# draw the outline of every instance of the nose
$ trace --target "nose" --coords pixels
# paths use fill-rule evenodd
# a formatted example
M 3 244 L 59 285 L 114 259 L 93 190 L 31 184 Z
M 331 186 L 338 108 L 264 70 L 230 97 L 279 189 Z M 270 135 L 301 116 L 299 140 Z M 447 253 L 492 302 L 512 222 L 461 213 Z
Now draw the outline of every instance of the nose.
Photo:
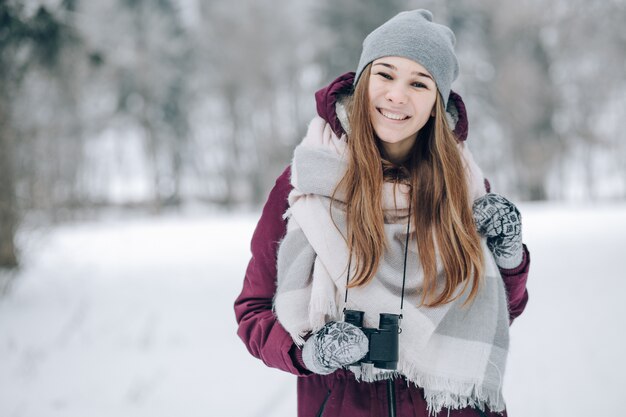
M 389 87 L 385 95 L 386 100 L 393 103 L 398 104 L 402 104 L 406 103 L 407 99 L 407 95 L 404 87 L 399 83 L 392 83 Z

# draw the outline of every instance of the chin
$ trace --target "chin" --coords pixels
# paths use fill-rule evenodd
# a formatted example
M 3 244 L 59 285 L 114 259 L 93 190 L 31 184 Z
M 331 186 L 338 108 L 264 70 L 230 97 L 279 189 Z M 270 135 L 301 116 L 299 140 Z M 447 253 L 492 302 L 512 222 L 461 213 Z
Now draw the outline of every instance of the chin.
M 377 138 L 381 141 L 390 144 L 394 144 L 402 142 L 412 135 L 409 134 L 397 133 L 388 132 L 384 132 L 378 133 L 380 132 L 375 131 Z

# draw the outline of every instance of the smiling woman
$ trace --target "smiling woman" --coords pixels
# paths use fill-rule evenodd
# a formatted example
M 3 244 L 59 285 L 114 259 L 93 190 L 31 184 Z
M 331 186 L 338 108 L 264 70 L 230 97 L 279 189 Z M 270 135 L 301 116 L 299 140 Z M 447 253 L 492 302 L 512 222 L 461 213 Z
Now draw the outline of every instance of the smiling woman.
M 298 416 L 338 416 L 403 415 L 506 416 L 502 385 L 509 340 L 508 324 L 523 311 L 528 297 L 525 287 L 529 264 L 528 252 L 522 243 L 520 216 L 515 206 L 503 197 L 487 193 L 485 180 L 464 142 L 467 134 L 467 117 L 462 99 L 450 89 L 458 73 L 454 34 L 448 27 L 432 22 L 432 14 L 424 9 L 400 13 L 367 36 L 356 73 L 347 73 L 316 94 L 318 114 L 311 122 L 304 140 L 295 150 L 292 165 L 281 175 L 271 193 L 252 241 L 252 256 L 243 289 L 235 304 L 239 334 L 252 354 L 271 366 L 298 375 Z
M 372 125 L 388 159 L 395 163 L 402 163 L 407 158 L 420 130 L 434 114 L 434 107 L 437 94 L 437 89 L 434 81 L 426 69 L 418 63 L 409 59 L 401 57 L 386 57 L 373 61 L 367 82 L 370 105 L 370 115 Z

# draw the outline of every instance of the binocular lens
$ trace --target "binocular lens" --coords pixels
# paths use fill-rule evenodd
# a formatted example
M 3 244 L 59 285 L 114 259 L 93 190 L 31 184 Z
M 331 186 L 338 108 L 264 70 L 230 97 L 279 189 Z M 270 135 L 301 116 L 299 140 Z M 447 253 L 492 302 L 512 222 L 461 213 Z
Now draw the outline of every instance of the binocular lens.
M 379 327 L 382 328 L 397 327 L 399 324 L 399 315 L 387 313 L 381 313 L 380 316 L 379 323 Z
M 362 327 L 363 323 L 364 312 L 363 311 L 351 310 L 346 310 L 344 313 L 344 321 L 354 325 L 358 327 Z

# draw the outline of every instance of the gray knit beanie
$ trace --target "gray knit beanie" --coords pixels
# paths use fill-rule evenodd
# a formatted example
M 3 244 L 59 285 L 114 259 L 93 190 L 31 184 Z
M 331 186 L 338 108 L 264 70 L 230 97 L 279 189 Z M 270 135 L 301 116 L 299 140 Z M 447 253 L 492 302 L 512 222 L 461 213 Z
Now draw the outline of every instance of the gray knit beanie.
M 459 68 L 457 58 L 454 51 L 454 47 L 456 40 L 454 33 L 446 26 L 432 22 L 433 17 L 431 12 L 423 9 L 401 12 L 370 33 L 363 42 L 363 48 L 354 81 L 355 86 L 364 68 L 374 60 L 387 56 L 398 56 L 410 59 L 422 65 L 433 76 L 445 105 L 447 105 L 451 85 L 458 75 Z

